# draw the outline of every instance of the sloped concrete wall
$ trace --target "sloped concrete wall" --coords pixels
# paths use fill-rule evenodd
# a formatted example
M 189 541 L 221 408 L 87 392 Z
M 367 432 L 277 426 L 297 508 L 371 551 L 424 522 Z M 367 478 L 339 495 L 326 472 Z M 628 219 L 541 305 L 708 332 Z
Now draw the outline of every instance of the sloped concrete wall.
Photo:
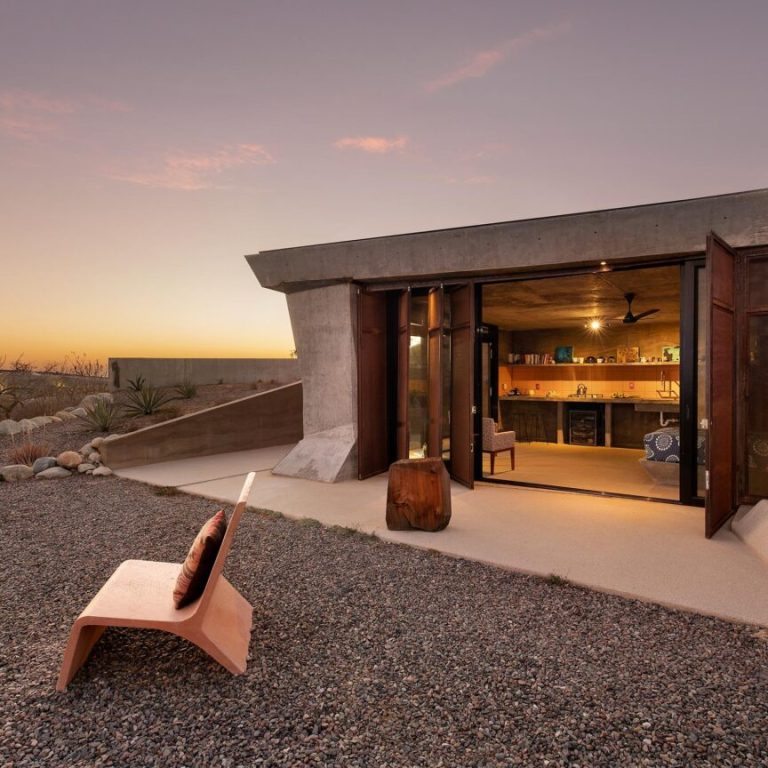
M 253 383 L 257 381 L 273 381 L 284 384 L 300 380 L 299 363 L 297 359 L 249 358 L 109 358 L 108 370 L 110 385 L 113 389 L 127 386 L 128 381 L 141 375 L 150 383 L 156 386 L 173 386 L 186 381 L 199 385 L 223 383 L 229 384 L 244 383 Z
M 303 437 L 302 418 L 302 383 L 298 382 L 177 418 L 109 440 L 100 447 L 106 465 L 114 469 L 194 457 L 296 443 Z

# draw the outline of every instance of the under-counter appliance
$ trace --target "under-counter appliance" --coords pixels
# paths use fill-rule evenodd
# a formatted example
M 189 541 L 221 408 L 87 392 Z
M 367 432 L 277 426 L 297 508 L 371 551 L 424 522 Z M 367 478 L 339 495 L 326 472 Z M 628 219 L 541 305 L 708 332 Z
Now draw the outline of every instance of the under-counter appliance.
M 573 445 L 596 446 L 605 445 L 603 406 L 596 404 L 569 404 L 567 411 L 568 442 Z

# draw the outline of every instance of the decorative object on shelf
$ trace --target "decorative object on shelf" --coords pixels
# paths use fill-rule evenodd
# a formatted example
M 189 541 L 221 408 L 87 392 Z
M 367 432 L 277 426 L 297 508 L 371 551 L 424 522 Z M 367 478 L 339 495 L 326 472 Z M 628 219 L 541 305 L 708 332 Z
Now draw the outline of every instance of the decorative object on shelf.
M 595 357 L 593 356 L 586 356 L 588 357 L 584 358 L 584 363 L 591 364 L 595 364 L 597 361 Z
M 662 346 L 662 358 L 663 362 L 669 362 L 680 363 L 680 345 L 675 345 L 673 346 Z
M 607 361 L 610 364 L 612 364 L 616 362 L 616 360 L 615 356 L 608 356 Z
M 573 346 L 559 346 L 555 348 L 554 357 L 555 363 L 573 363 Z
M 635 363 L 639 361 L 640 357 L 638 347 L 620 346 L 617 349 L 617 353 L 616 358 L 619 363 Z

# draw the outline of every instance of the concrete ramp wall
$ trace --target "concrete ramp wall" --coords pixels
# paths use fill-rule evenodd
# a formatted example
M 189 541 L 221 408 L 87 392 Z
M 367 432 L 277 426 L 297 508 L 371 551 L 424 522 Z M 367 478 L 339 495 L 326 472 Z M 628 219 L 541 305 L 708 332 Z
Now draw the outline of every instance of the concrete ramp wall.
M 303 438 L 303 398 L 301 381 L 250 396 L 129 433 L 107 441 L 99 449 L 106 465 L 114 469 L 194 457 L 296 443 Z

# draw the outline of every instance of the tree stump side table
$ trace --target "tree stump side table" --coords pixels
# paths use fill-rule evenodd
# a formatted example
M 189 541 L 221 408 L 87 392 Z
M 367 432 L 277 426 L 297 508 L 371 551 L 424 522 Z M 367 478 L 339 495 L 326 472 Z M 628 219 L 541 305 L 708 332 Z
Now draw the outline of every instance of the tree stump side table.
M 397 461 L 390 466 L 386 512 L 386 522 L 389 530 L 407 530 L 440 531 L 448 526 L 451 516 L 450 478 L 443 461 L 437 457 L 424 459 L 408 459 Z

